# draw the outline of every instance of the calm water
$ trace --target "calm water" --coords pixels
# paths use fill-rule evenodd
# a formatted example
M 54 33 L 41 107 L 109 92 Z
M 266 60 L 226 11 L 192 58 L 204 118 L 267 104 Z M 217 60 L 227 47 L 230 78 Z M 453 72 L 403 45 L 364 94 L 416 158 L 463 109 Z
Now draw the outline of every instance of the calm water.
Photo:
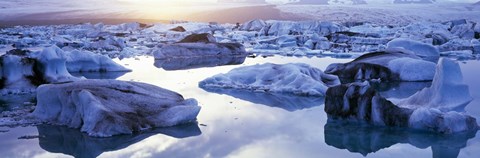
M 475 137 L 475 133 L 454 135 L 446 137 L 427 133 L 411 132 L 399 129 L 374 128 L 357 125 L 348 125 L 336 122 L 327 122 L 327 117 L 323 109 L 324 98 L 310 98 L 281 95 L 258 94 L 232 90 L 204 90 L 198 87 L 198 82 L 208 77 L 242 66 L 268 62 L 279 63 L 304 62 L 323 70 L 332 62 L 347 62 L 352 59 L 279 57 L 259 58 L 247 58 L 243 64 L 192 69 L 184 68 L 201 67 L 192 62 L 168 61 L 172 63 L 180 63 L 184 65 L 171 65 L 164 69 L 155 67 L 153 57 L 141 57 L 137 59 L 127 59 L 119 62 L 134 70 L 130 73 L 106 75 L 86 74 L 92 78 L 117 78 L 120 80 L 146 82 L 178 92 L 186 98 L 196 98 L 202 107 L 197 124 L 190 124 L 177 127 L 147 131 L 134 135 L 127 135 L 108 138 L 91 138 L 77 130 L 54 126 L 24 127 L 12 128 L 0 127 L 0 157 L 71 157 L 71 155 L 81 157 L 244 157 L 393 157 L 478 157 L 480 153 L 480 136 Z M 468 61 L 461 64 L 465 82 L 469 84 L 471 93 L 475 100 L 467 108 L 468 113 L 480 120 L 480 85 L 477 81 L 480 61 Z M 384 96 L 399 98 L 407 97 L 431 83 L 402 83 L 384 86 L 379 86 Z M 13 106 L 14 102 L 23 103 L 22 98 L 33 99 L 30 95 L 9 102 L 4 100 L 1 106 Z M 17 139 L 26 135 L 40 135 L 39 139 Z M 157 66 L 167 65 L 156 62 Z M 207 66 L 214 65 L 202 63 Z

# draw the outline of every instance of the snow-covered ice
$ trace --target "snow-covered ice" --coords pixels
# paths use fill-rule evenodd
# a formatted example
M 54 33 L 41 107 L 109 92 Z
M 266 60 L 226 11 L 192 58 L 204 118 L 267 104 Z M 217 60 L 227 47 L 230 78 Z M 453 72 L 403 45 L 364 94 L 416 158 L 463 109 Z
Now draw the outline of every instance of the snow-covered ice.
M 286 93 L 305 96 L 324 96 L 327 89 L 332 86 L 340 84 L 340 81 L 337 76 L 325 74 L 319 69 L 310 66 L 306 64 L 298 63 L 279 65 L 277 64 L 267 63 L 265 64 L 242 67 L 234 69 L 225 74 L 219 74 L 204 80 L 199 83 L 199 86 L 203 88 L 227 88 L 242 89 L 256 92 L 279 93 Z
M 389 49 L 384 51 L 369 53 L 363 55 L 348 63 L 330 64 L 325 71 L 327 73 L 337 75 L 342 79 L 355 80 L 361 80 L 365 79 L 369 80 L 374 79 L 380 79 L 383 81 L 430 81 L 433 79 L 435 71 L 435 63 L 423 60 L 409 51 L 402 49 Z
M 155 127 L 166 127 L 189 122 L 195 121 L 200 109 L 195 99 L 184 99 L 180 94 L 155 86 L 143 83 L 112 80 L 83 80 L 79 81 L 61 84 L 48 84 L 40 86 L 37 90 L 37 106 L 32 116 L 44 122 L 59 125 L 65 125 L 72 128 L 77 128 L 91 136 L 104 137 L 121 134 L 130 134 L 133 132 Z

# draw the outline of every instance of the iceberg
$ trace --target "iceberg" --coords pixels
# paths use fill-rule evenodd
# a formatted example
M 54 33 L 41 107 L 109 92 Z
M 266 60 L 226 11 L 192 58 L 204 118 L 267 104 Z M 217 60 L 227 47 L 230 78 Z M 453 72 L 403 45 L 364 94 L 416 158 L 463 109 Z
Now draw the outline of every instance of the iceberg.
M 457 63 L 449 59 L 441 58 L 436 68 L 435 76 L 431 87 L 425 88 L 409 97 L 393 103 L 382 96 L 376 91 L 366 82 L 345 84 L 328 89 L 325 104 L 325 111 L 333 118 L 339 118 L 357 120 L 375 125 L 382 126 L 409 127 L 408 128 L 431 131 L 449 134 L 453 133 L 478 130 L 478 126 L 475 118 L 463 113 L 465 107 L 472 99 L 469 93 L 468 87 L 463 82 L 461 71 Z
M 277 64 L 267 63 L 265 64 L 242 67 L 234 69 L 225 74 L 219 74 L 204 80 L 199 83 L 199 86 L 203 88 L 227 88 L 242 89 L 256 92 L 277 93 L 285 93 L 306 96 L 324 96 L 327 89 L 332 86 L 339 85 L 340 81 L 337 76 L 326 74 L 319 69 L 310 66 L 306 64 L 298 63 L 294 63 L 281 65 Z
M 374 52 L 365 54 L 348 63 L 334 64 L 329 65 L 325 71 L 325 73 L 336 75 L 341 79 L 350 80 L 365 80 L 380 79 L 383 81 L 432 81 L 435 71 L 435 63 L 423 60 L 409 51 L 402 49 L 389 49 L 384 51 Z
M 186 37 L 177 43 L 165 45 L 159 49 L 155 50 L 153 53 L 155 59 L 183 58 L 202 57 L 208 57 L 231 56 L 247 56 L 247 53 L 243 45 L 238 43 L 217 43 L 214 37 L 211 34 L 206 33 L 202 34 L 193 34 Z
M 180 94 L 155 86 L 143 83 L 112 80 L 98 80 L 92 79 L 60 84 L 48 84 L 40 86 L 37 90 L 37 106 L 31 116 L 43 122 L 56 125 L 63 125 L 73 128 L 77 128 L 91 136 L 100 137 L 107 137 L 122 134 L 131 134 L 134 132 L 156 127 L 167 127 L 190 122 L 195 121 L 200 109 L 195 99 L 189 99 L 185 100 Z
M 411 51 L 418 56 L 423 57 L 436 57 L 438 58 L 440 54 L 438 48 L 435 47 L 429 44 L 424 43 L 408 39 L 398 38 L 387 43 L 387 48 L 402 48 Z
M 467 85 L 463 83 L 463 78 L 461 70 L 459 65 L 454 61 L 450 59 L 446 58 L 441 58 L 436 68 L 436 73 L 433 80 L 431 87 L 425 88 L 411 96 L 401 101 L 397 104 L 402 107 L 413 108 L 418 108 L 425 107 L 438 109 L 442 111 L 450 111 L 455 110 L 460 111 L 464 111 L 464 107 L 470 103 L 473 99 L 470 94 L 469 89 Z
M 355 83 L 345 84 L 329 88 L 326 93 L 325 106 L 325 111 L 330 119 L 338 120 L 341 119 L 354 122 L 366 123 L 377 126 L 402 127 L 445 134 L 449 134 L 462 132 L 475 131 L 479 128 L 474 117 L 468 115 L 463 113 L 453 111 L 443 112 L 434 108 L 423 107 L 414 109 L 398 106 L 383 97 L 370 86 L 367 81 L 362 83 Z
M 67 71 L 65 63 L 66 61 L 62 50 L 57 47 L 49 47 L 41 51 L 33 53 L 26 51 L 21 52 L 10 51 L 9 53 L 5 54 L 0 57 L 0 89 L 2 94 L 11 93 L 29 93 L 35 90 L 36 86 L 47 83 L 55 83 L 76 81 L 82 79 L 73 76 Z
M 95 54 L 93 52 L 87 51 L 81 51 L 76 50 L 69 52 L 65 52 L 66 54 L 66 60 L 67 70 L 70 72 L 127 72 L 132 71 L 118 64 L 108 57 L 103 55 Z
M 266 23 L 265 21 L 258 19 L 254 19 L 256 20 L 252 20 L 245 23 L 240 26 L 239 30 L 246 31 L 260 31 L 264 26 L 265 28 Z

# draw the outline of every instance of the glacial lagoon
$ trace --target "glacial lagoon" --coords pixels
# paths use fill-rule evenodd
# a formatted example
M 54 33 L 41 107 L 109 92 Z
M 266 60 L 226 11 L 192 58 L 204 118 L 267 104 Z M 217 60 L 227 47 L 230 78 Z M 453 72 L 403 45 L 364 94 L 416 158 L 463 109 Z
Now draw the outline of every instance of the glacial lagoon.
M 276 56 L 239 59 L 219 59 L 180 61 L 156 61 L 149 55 L 115 61 L 134 71 L 127 73 L 112 73 L 102 74 L 98 73 L 76 74 L 91 78 L 116 78 L 120 80 L 145 82 L 178 92 L 186 98 L 196 98 L 202 108 L 197 118 L 197 122 L 168 128 L 159 128 L 145 131 L 131 135 L 123 135 L 106 138 L 98 138 L 90 137 L 76 129 L 59 126 L 44 125 L 21 127 L 0 127 L 0 151 L 2 157 L 155 157 L 400 157 L 475 157 L 480 155 L 480 137 L 473 133 L 462 133 L 449 136 L 403 129 L 375 127 L 328 120 L 324 107 L 324 97 L 302 97 L 280 94 L 271 94 L 255 93 L 236 90 L 205 89 L 199 88 L 198 82 L 219 73 L 225 73 L 234 68 L 270 62 L 278 64 L 293 63 L 306 63 L 322 70 L 332 63 L 342 63 L 354 60 L 349 58 L 313 57 L 294 57 Z M 478 69 L 480 61 L 476 60 L 459 61 L 464 77 L 464 82 L 468 84 L 473 100 L 466 108 L 467 113 L 480 120 L 480 84 L 478 80 Z M 388 98 L 405 98 L 426 87 L 430 86 L 430 82 L 402 82 L 389 84 L 375 85 L 382 95 Z M 35 102 L 34 95 L 18 95 L 0 97 L 1 111 L 17 107 L 32 106 Z

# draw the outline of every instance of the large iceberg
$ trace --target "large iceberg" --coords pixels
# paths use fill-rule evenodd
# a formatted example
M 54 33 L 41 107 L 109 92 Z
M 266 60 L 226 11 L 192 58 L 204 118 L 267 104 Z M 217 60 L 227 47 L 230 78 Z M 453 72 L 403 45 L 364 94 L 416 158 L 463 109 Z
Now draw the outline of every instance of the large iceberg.
M 185 100 L 180 94 L 155 86 L 143 83 L 112 80 L 82 80 L 80 81 L 61 84 L 49 84 L 40 86 L 37 90 L 37 106 L 32 116 L 44 122 L 59 125 L 65 125 L 72 128 L 77 128 L 91 136 L 104 137 L 121 134 L 131 134 L 132 132 L 155 127 L 166 127 L 189 122 L 195 121 L 200 109 L 195 99 L 189 99 Z
M 475 118 L 461 112 L 453 111 L 462 108 L 472 100 L 468 91 L 468 87 L 462 84 L 462 79 L 461 72 L 457 64 L 451 60 L 442 58 L 437 66 L 437 72 L 430 88 L 426 88 L 410 97 L 395 104 L 385 98 L 372 88 L 368 82 L 345 84 L 328 89 L 325 104 L 325 110 L 331 118 L 339 118 L 353 120 L 357 120 L 380 126 L 387 126 L 406 127 L 443 133 L 452 133 L 477 130 L 478 126 Z
M 258 92 L 288 93 L 297 95 L 312 96 L 324 96 L 327 89 L 332 86 L 339 85 L 340 82 L 337 76 L 326 74 L 319 69 L 310 66 L 306 64 L 298 63 L 280 65 L 278 64 L 267 63 L 265 64 L 242 67 L 234 69 L 225 74 L 219 74 L 204 80 L 199 83 L 199 86 L 203 88 L 228 88 L 243 89 Z
M 380 79 L 383 81 L 432 81 L 435 71 L 435 63 L 423 60 L 409 51 L 402 49 L 389 49 L 384 51 L 376 52 L 365 54 L 348 63 L 330 64 L 325 71 L 325 73 L 337 75 L 342 79 L 352 80 L 375 79 Z

